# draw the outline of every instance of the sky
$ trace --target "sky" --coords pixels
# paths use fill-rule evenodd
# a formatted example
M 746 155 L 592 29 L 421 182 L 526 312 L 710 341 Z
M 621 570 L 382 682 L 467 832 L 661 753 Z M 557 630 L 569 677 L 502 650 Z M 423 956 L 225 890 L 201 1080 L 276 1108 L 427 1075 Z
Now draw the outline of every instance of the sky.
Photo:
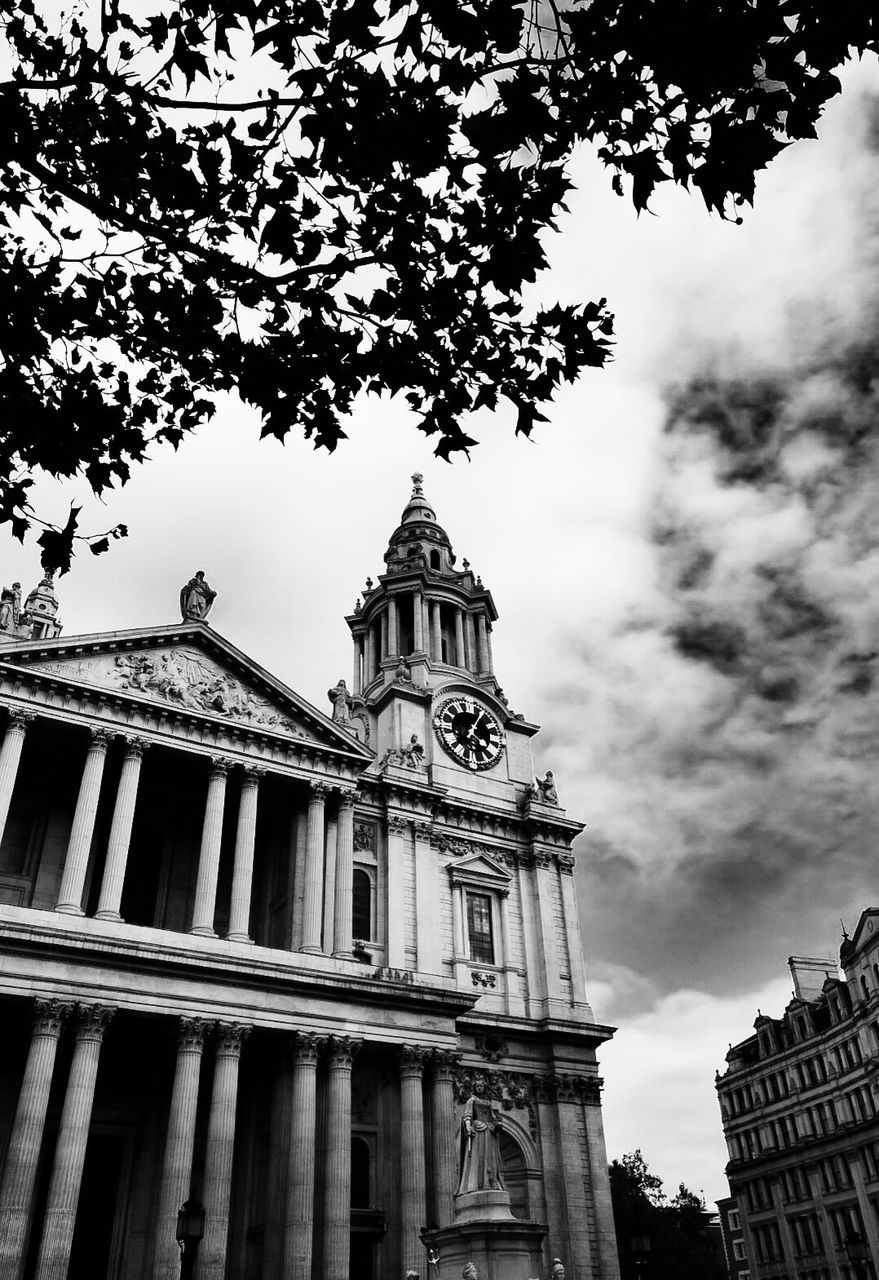
M 512 417 L 483 413 L 467 431 L 481 440 L 468 461 L 438 462 L 403 405 L 363 400 L 332 457 L 297 438 L 259 443 L 256 417 L 232 397 L 223 400 L 214 421 L 175 452 L 163 449 L 102 504 L 83 485 L 39 482 L 36 509 L 63 524 L 71 500 L 84 507 L 79 527 L 93 533 L 125 521 L 131 534 L 101 558 L 82 551 L 58 587 L 65 635 L 176 622 L 179 587 L 199 568 L 219 594 L 209 621 L 216 629 L 326 712 L 325 690 L 351 671 L 351 643 L 344 621 L 368 575 L 375 577 L 417 471 L 460 560 L 466 556 L 491 590 L 500 613 L 493 639 L 496 671 L 513 708 L 545 726 L 534 744 L 539 771 L 553 769 L 563 806 L 588 827 L 577 843 L 577 880 L 592 1003 L 598 1020 L 620 1028 L 601 1056 L 609 1157 L 639 1148 L 672 1193 L 681 1181 L 713 1200 L 725 1194 L 725 1151 L 713 1084 L 729 1044 L 749 1035 L 758 1009 L 780 1015 L 791 994 L 788 955 L 836 955 L 842 917 L 851 929 L 862 907 L 875 904 L 874 846 L 879 825 L 879 422 L 877 399 L 879 290 L 879 69 L 875 61 L 851 68 L 816 141 L 792 146 L 759 181 L 756 205 L 739 227 L 708 216 L 698 196 L 663 192 L 641 218 L 610 191 L 610 176 L 589 154 L 578 158 L 568 218 L 545 243 L 551 266 L 537 286 L 542 298 L 578 301 L 606 296 L 617 317 L 615 361 L 560 395 L 531 441 L 514 438 Z M 0 539 L 0 579 L 30 588 L 40 577 L 37 548 Z

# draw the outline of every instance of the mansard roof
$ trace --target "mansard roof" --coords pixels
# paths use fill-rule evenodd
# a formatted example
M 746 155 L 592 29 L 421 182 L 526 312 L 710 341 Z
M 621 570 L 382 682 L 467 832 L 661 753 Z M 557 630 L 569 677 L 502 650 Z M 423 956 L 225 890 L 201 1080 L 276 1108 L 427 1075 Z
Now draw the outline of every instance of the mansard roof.
M 224 723 L 227 727 L 307 741 L 365 764 L 374 760 L 373 752 L 203 621 L 187 621 L 179 624 L 29 641 L 13 640 L 0 644 L 0 672 L 28 671 L 39 681 L 49 681 L 112 695 L 113 700 L 157 704 L 166 710 Z

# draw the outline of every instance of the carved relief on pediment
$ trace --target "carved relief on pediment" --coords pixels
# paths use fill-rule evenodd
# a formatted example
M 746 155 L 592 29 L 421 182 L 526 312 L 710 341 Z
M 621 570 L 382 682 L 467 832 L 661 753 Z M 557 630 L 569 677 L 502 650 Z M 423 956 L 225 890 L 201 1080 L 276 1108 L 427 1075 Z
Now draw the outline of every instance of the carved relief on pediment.
M 259 727 L 306 737 L 301 728 L 282 714 L 265 698 L 255 693 L 238 680 L 195 653 L 182 650 L 157 650 L 148 652 L 117 654 L 111 674 L 119 688 L 156 697 L 180 708 L 224 717 Z

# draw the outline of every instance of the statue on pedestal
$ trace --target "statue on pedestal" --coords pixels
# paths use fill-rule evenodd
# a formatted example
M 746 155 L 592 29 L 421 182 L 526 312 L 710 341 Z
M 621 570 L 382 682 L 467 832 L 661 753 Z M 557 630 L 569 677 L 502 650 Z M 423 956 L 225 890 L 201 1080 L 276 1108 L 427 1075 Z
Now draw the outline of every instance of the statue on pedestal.
M 180 595 L 180 607 L 183 621 L 204 621 L 212 605 L 217 593 L 210 588 L 203 571 L 197 571 L 193 578 L 189 580 L 181 590 Z
M 460 1180 L 456 1194 L 485 1190 L 504 1190 L 499 1149 L 499 1131 L 501 1123 L 500 1105 L 486 1096 L 485 1081 L 478 1076 L 472 1087 L 472 1092 L 465 1105 L 461 1127 Z
M 21 586 L 20 582 L 14 582 L 11 588 L 4 587 L 0 596 L 0 631 L 13 632 L 17 629 L 21 610 Z
M 347 724 L 349 720 L 349 709 L 351 702 L 351 696 L 348 691 L 345 679 L 340 679 L 335 687 L 327 691 L 327 695 L 332 704 L 332 721 L 341 724 Z

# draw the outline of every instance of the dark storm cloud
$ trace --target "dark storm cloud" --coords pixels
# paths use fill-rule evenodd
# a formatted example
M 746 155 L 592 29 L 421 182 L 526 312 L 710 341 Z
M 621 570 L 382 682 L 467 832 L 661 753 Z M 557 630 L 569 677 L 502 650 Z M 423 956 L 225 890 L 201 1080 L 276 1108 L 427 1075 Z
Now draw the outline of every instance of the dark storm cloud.
M 576 646 L 577 691 L 559 687 L 558 699 L 587 731 L 588 753 L 565 762 L 593 819 L 582 843 L 584 905 L 595 951 L 614 965 L 647 968 L 662 990 L 693 985 L 722 995 L 772 976 L 790 951 L 827 950 L 838 916 L 879 899 L 874 863 L 879 821 L 879 326 L 876 218 L 866 200 L 862 212 L 857 305 L 833 318 L 805 298 L 792 302 L 775 361 L 767 351 L 720 360 L 703 353 L 700 367 L 669 392 L 650 529 L 657 566 L 655 595 L 609 634 L 586 627 Z M 861 111 L 867 146 L 876 147 L 878 111 L 871 99 Z M 574 734 L 557 734 L 557 748 L 565 751 Z

